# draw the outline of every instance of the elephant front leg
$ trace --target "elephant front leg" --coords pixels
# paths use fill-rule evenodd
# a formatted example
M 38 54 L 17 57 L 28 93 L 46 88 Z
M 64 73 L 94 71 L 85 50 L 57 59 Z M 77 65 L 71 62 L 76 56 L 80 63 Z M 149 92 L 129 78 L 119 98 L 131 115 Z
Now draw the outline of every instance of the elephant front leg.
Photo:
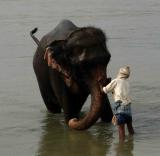
M 37 59 L 37 57 L 35 57 L 33 61 L 33 65 L 34 69 L 37 79 L 41 95 L 46 106 L 49 111 L 53 113 L 60 113 L 61 111 L 61 107 L 57 99 L 50 83 L 50 81 L 48 73 L 48 67 L 44 61 Z
M 45 104 L 49 112 L 50 111 L 52 113 L 61 113 L 61 108 L 59 103 L 58 102 L 56 97 L 55 96 L 53 91 L 52 90 L 52 89 L 49 84 L 47 86 L 43 86 L 41 82 L 39 82 L 40 91 Z
M 105 96 L 103 101 L 101 113 L 100 117 L 102 121 L 107 122 L 111 122 L 113 115 L 112 108 L 111 108 L 109 100 L 107 96 Z
M 63 107 L 64 112 L 64 116 L 67 124 L 68 124 L 68 121 L 73 118 L 79 118 L 79 114 L 82 106 L 78 104 L 80 103 L 78 102 L 74 102 L 74 100 L 70 100 L 66 102 L 66 100 Z
M 73 118 L 77 118 L 78 120 L 80 113 L 81 109 L 86 100 L 87 96 L 85 96 L 80 94 L 76 95 L 78 94 L 74 95 L 76 94 L 72 95 L 74 94 L 69 94 L 66 96 L 64 96 L 63 101 L 63 107 L 65 119 L 67 124 L 68 124 L 68 121 Z

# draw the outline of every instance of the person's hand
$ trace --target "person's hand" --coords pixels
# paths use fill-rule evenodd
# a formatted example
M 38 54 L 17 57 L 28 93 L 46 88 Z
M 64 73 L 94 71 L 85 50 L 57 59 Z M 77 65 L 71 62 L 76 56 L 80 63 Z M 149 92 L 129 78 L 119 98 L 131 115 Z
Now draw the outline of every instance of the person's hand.
M 100 91 L 104 93 L 103 88 L 103 86 L 101 85 L 99 85 L 100 89 Z
M 99 85 L 104 87 L 105 86 L 111 82 L 111 78 L 110 77 L 106 79 L 102 79 L 98 80 Z
M 99 85 L 100 91 L 104 93 L 103 88 L 105 85 L 103 84 L 105 84 L 104 80 L 100 80 L 98 81 Z
M 105 86 L 111 82 L 111 78 L 110 77 L 104 80 L 101 79 L 98 81 L 100 89 L 101 92 L 105 93 L 103 89 Z

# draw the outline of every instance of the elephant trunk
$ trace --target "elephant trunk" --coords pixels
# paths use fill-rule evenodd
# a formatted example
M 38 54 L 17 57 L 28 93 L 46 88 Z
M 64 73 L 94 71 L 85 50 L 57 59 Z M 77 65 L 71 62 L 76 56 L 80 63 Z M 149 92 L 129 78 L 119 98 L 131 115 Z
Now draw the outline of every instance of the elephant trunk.
M 80 130 L 86 129 L 93 125 L 97 120 L 99 117 L 101 111 L 102 105 L 103 96 L 98 87 L 94 87 L 94 88 L 91 93 L 91 105 L 90 110 L 86 116 L 82 119 L 79 120 L 75 118 L 76 119 L 72 119 L 68 121 L 70 122 L 68 123 L 70 128 Z
M 105 94 L 101 91 L 99 83 L 99 80 L 106 79 L 107 81 L 106 75 L 104 71 L 105 70 L 101 70 L 101 72 L 98 67 L 97 70 L 98 68 L 97 72 L 94 72 L 93 75 L 94 75 L 91 81 L 90 82 L 91 101 L 90 111 L 88 112 L 84 118 L 80 119 L 74 118 L 69 120 L 68 124 L 70 128 L 78 130 L 83 130 L 88 128 L 94 124 L 98 119 L 102 110 L 102 106 L 105 96 Z

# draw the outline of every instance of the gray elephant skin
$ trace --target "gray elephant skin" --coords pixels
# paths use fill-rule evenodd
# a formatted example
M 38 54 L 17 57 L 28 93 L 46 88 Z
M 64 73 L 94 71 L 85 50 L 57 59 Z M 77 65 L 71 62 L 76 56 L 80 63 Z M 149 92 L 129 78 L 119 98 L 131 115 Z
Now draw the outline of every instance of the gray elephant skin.
M 69 20 L 62 20 L 54 29 L 42 37 L 39 41 L 34 35 L 37 30 L 36 28 L 29 33 L 38 46 L 33 59 L 33 67 L 35 72 L 39 87 L 41 95 L 46 106 L 49 111 L 53 113 L 60 113 L 63 109 L 65 120 L 68 126 L 73 129 L 79 130 L 83 130 L 88 128 L 94 124 L 100 117 L 102 121 L 109 122 L 111 121 L 113 115 L 109 100 L 107 96 L 101 91 L 101 87 L 109 83 L 110 78 L 107 78 L 107 66 L 111 56 L 106 44 L 107 40 L 105 34 L 101 29 L 94 27 L 89 26 L 85 27 L 78 27 Z M 68 74 L 66 75 L 48 66 L 47 62 L 44 58 L 45 51 L 47 47 L 50 47 L 51 51 L 57 47 L 60 49 L 54 58 L 61 68 L 63 72 L 65 70 Z M 81 109 L 90 94 L 91 100 L 90 110 L 82 117 L 79 116 Z

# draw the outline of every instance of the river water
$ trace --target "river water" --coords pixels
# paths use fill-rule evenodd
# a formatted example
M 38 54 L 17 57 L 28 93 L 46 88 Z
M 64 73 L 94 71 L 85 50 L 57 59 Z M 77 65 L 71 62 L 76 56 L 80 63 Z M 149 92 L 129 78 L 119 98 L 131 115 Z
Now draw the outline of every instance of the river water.
M 160 20 L 158 20 L 160 16 L 160 0 L 136 0 L 132 1 L 126 0 L 62 0 L 0 0 L 0 155 L 5 156 L 73 156 L 140 156 L 159 156 L 160 150 L 160 77 L 159 67 L 160 63 Z M 111 124 L 107 124 L 98 122 L 92 127 L 85 131 L 80 131 L 69 130 L 64 122 L 63 114 L 58 115 L 48 114 L 42 100 L 32 66 L 32 59 L 36 46 L 29 35 L 29 31 L 35 27 L 40 27 L 37 36 L 40 38 L 56 26 L 61 19 L 69 19 L 79 26 L 84 26 L 91 25 L 102 28 L 108 37 L 108 46 L 112 56 L 108 70 L 109 75 L 114 78 L 119 68 L 124 65 L 130 65 L 132 72 L 130 80 L 133 100 L 132 106 L 133 110 L 133 123 L 136 134 L 132 137 L 127 136 L 124 143 L 119 143 L 117 129 Z M 89 104 L 89 99 L 83 109 L 87 111 Z

